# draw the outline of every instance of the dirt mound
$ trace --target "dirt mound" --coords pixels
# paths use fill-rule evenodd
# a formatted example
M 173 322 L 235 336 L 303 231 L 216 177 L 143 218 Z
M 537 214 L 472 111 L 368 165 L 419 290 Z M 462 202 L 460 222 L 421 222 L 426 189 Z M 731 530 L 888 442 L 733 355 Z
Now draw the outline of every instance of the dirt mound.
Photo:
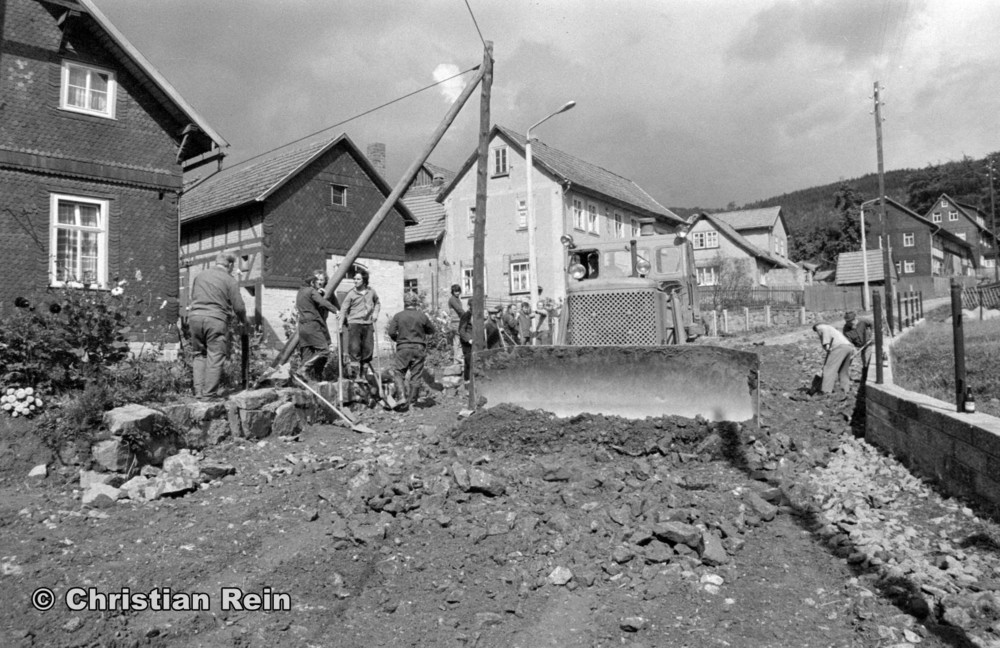
M 671 416 L 634 420 L 597 414 L 582 414 L 562 419 L 545 410 L 527 410 L 514 405 L 503 404 L 492 408 L 479 411 L 461 422 L 452 437 L 460 445 L 493 450 L 515 450 L 545 452 L 556 452 L 571 444 L 581 446 L 601 445 L 613 447 L 625 454 L 637 456 L 658 451 L 665 454 L 670 445 L 695 446 L 705 439 L 717 425 L 703 420 Z

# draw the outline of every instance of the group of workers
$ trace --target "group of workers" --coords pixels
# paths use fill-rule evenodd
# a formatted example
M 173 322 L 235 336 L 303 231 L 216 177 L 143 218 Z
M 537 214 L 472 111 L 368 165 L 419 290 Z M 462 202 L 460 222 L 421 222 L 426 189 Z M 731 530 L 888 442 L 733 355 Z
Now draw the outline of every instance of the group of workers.
M 858 319 L 855 312 L 846 312 L 844 317 L 845 323 L 842 331 L 829 324 L 820 323 L 814 324 L 813 329 L 818 335 L 821 345 L 826 352 L 818 391 L 825 394 L 833 392 L 838 385 L 846 394 L 850 388 L 850 370 L 854 356 L 860 352 L 862 360 L 861 383 L 866 383 L 869 365 L 874 349 L 874 331 L 872 323 L 864 319 Z

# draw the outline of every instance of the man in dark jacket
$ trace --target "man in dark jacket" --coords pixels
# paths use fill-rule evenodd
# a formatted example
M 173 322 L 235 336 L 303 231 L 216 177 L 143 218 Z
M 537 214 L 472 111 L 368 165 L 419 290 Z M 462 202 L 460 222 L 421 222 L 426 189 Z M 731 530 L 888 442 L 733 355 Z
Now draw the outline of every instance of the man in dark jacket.
M 857 319 L 855 311 L 845 313 L 845 322 L 843 330 L 844 336 L 861 352 L 862 362 L 861 384 L 866 383 L 868 369 L 874 349 L 874 331 L 873 326 L 869 321 L 862 319 Z
M 386 329 L 387 334 L 396 344 L 396 350 L 393 374 L 399 408 L 406 408 L 411 403 L 415 403 L 418 398 L 426 354 L 426 348 L 429 338 L 437 331 L 426 314 L 418 309 L 419 299 L 415 293 L 407 293 L 404 297 L 404 310 L 396 314 L 390 319 Z M 409 379 L 405 380 L 408 373 Z
M 299 290 L 296 297 L 296 303 L 301 372 L 311 374 L 317 378 L 321 377 L 331 343 L 331 337 L 326 322 L 328 313 L 339 311 L 338 306 L 325 298 L 322 291 L 328 281 L 325 271 L 317 270 L 307 277 L 304 284 Z
M 228 329 L 230 318 L 235 317 L 239 326 L 248 328 L 245 305 L 239 291 L 238 283 L 231 275 L 237 256 L 231 252 L 222 252 L 216 256 L 215 265 L 199 273 L 192 283 L 191 300 L 188 306 L 188 323 L 190 328 L 192 349 L 194 353 L 193 366 L 193 385 L 195 398 L 217 398 L 223 362 L 227 352 Z

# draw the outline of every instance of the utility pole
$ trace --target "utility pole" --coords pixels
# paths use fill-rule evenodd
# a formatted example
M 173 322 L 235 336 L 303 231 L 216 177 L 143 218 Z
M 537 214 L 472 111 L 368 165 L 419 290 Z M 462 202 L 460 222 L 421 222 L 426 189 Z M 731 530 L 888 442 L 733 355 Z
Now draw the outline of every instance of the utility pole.
M 891 275 L 891 252 L 886 227 L 886 221 L 885 188 L 882 137 L 882 127 L 881 104 L 879 93 L 880 89 L 879 82 L 874 81 L 874 110 L 876 134 L 878 183 L 880 214 L 880 234 L 883 257 L 885 304 L 887 316 L 887 323 L 890 334 L 894 331 L 893 312 L 893 287 Z
M 493 76 L 493 42 L 488 40 L 485 44 L 483 66 L 484 72 L 481 83 L 480 116 L 480 124 L 477 160 L 477 185 L 475 214 L 473 230 L 473 279 L 472 318 L 473 354 L 482 351 L 485 346 L 484 319 L 484 291 L 485 228 L 487 211 L 487 202 L 489 135 L 491 129 L 490 116 L 491 89 Z M 468 405 L 470 409 L 476 409 L 475 372 L 473 367 L 468 388 Z
M 988 164 L 991 211 L 991 232 L 993 240 L 991 245 L 994 253 L 994 278 L 995 282 L 1000 282 L 1000 244 L 997 240 L 996 218 L 994 196 L 993 173 L 993 160 L 991 157 Z

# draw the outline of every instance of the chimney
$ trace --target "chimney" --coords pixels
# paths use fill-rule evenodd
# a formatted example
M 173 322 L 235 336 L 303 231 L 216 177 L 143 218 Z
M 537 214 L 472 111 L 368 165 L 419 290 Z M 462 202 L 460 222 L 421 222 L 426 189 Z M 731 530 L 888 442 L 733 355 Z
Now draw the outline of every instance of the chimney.
M 386 159 L 386 149 L 385 144 L 376 142 L 368 145 L 367 150 L 367 156 L 369 160 L 378 172 L 384 177 L 386 173 L 385 163 Z

